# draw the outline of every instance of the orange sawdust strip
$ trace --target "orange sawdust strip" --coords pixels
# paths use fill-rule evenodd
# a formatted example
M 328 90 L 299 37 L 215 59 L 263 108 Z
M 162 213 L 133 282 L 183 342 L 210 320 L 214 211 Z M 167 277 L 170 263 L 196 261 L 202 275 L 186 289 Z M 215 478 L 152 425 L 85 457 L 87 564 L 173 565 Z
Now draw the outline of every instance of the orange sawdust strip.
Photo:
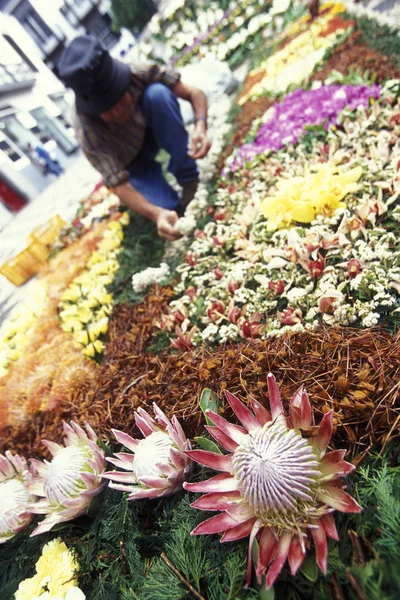
M 74 342 L 71 335 L 62 331 L 58 315 L 58 305 L 63 292 L 77 275 L 83 271 L 91 254 L 97 247 L 109 222 L 105 221 L 60 253 L 46 265 L 39 275 L 40 279 L 47 284 L 48 293 L 46 305 L 29 336 L 29 342 L 19 359 L 9 367 L 7 374 L 0 379 L 0 430 L 7 426 L 20 427 L 37 412 L 52 411 L 77 390 L 86 390 L 93 383 L 97 367 L 96 363 L 82 356 L 80 345 Z
M 37 416 L 22 427 L 15 426 L 8 429 L 3 438 L 1 452 L 8 448 L 26 454 L 41 452 L 40 438 L 56 439 L 60 436 L 62 418 L 73 418 L 80 422 L 87 420 L 105 442 L 111 439 L 111 426 L 135 434 L 134 410 L 141 406 L 150 410 L 154 401 L 170 416 L 176 415 L 181 419 L 186 432 L 191 438 L 204 432 L 204 419 L 198 405 L 200 394 L 206 386 L 221 395 L 225 388 L 247 400 L 251 395 L 267 403 L 266 375 L 270 371 L 275 374 L 286 404 L 301 383 L 305 385 L 315 410 L 317 422 L 330 408 L 335 411 L 336 431 L 333 440 L 334 447 L 349 447 L 353 460 L 357 460 L 372 448 L 382 448 L 390 439 L 399 435 L 400 409 L 400 335 L 394 336 L 379 328 L 368 330 L 322 328 L 316 333 L 304 333 L 253 343 L 243 343 L 214 348 L 202 347 L 191 352 L 171 354 L 167 349 L 157 355 L 145 351 L 152 339 L 154 321 L 159 319 L 172 294 L 170 289 L 155 288 L 137 307 L 123 304 L 116 308 L 109 330 L 110 339 L 103 362 L 98 371 L 95 384 L 87 391 L 74 390 L 69 399 L 59 402 L 51 420 L 47 415 Z M 232 416 L 228 409 L 223 409 L 228 416 Z

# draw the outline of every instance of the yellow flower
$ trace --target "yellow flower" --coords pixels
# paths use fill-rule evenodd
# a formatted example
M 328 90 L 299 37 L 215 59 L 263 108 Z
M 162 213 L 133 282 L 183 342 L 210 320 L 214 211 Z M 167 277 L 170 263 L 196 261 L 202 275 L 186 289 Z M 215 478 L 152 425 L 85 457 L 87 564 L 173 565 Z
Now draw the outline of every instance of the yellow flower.
M 69 589 L 77 586 L 77 580 L 75 574 L 79 569 L 78 564 L 64 542 L 58 538 L 51 541 L 43 547 L 42 554 L 36 564 L 36 574 L 32 577 L 21 582 L 15 596 L 15 600 L 31 600 L 36 597 L 40 598 L 46 587 L 49 593 L 50 599 L 54 596 L 64 599 Z
M 92 342 L 96 341 L 99 336 L 106 333 L 108 328 L 108 318 L 103 318 L 93 322 L 89 324 L 88 328 L 88 332 L 91 343 Z M 87 341 L 85 345 L 87 345 Z
M 122 225 L 124 226 L 128 224 L 130 219 L 129 214 L 126 210 L 122 215 L 119 221 L 121 224 Z
M 97 338 L 108 330 L 108 315 L 112 312 L 113 296 L 107 292 L 106 286 L 112 282 L 119 267 L 118 256 L 122 249 L 121 244 L 123 237 L 123 229 L 121 223 L 129 223 L 129 217 L 126 212 L 124 218 L 119 221 L 112 221 L 105 232 L 97 250 L 92 253 L 87 265 L 87 269 L 76 278 L 63 295 L 64 302 L 60 304 L 61 310 L 59 314 L 63 331 L 76 332 L 74 339 L 85 347 L 81 350 L 85 356 L 92 357 L 104 350 L 104 344 Z M 79 297 L 75 292 L 79 288 Z M 65 301 L 76 303 L 69 305 Z
M 94 357 L 96 352 L 93 344 L 92 343 L 83 348 L 82 353 L 83 354 L 88 357 L 91 358 L 93 358 Z
M 81 331 L 84 327 L 83 323 L 76 317 L 71 317 L 65 319 L 61 321 L 61 327 L 63 331 L 68 332 L 76 332 Z
M 96 340 L 93 345 L 97 353 L 101 354 L 104 350 L 104 343 L 99 340 Z
M 294 222 L 309 223 L 314 220 L 317 214 L 332 215 L 338 208 L 346 206 L 342 201 L 346 194 L 357 191 L 358 187 L 357 183 L 362 173 L 361 167 L 354 168 L 347 172 L 339 174 L 337 166 L 331 163 L 317 165 L 315 174 L 308 171 L 303 177 L 294 177 L 290 179 L 278 181 L 275 195 L 267 198 L 262 202 L 261 209 L 264 215 L 268 219 L 267 228 L 270 232 L 289 225 Z
M 89 343 L 89 336 L 87 331 L 85 330 L 81 330 L 83 331 L 76 332 L 74 336 L 74 339 L 81 344 L 85 346 Z
M 76 302 L 81 296 L 81 290 L 80 286 L 75 284 L 71 284 L 65 291 L 60 299 L 65 302 L 66 301 Z
M 17 591 L 15 594 L 15 600 L 30 600 L 35 597 L 40 595 L 44 590 L 43 586 L 41 584 L 41 577 L 37 575 L 33 577 L 25 580 L 21 582 Z

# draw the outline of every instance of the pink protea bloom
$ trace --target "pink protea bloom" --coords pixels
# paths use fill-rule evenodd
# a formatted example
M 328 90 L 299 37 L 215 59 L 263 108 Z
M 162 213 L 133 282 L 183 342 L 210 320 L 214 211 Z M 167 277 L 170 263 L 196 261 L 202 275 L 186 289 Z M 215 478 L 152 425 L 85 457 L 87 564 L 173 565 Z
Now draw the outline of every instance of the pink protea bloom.
M 337 234 L 331 234 L 323 237 L 321 241 L 321 247 L 324 249 L 331 249 L 340 247 L 339 235 Z
M 3 543 L 10 539 L 18 532 L 25 528 L 31 521 L 33 516 L 28 507 L 38 499 L 35 496 L 29 493 L 26 486 L 29 475 L 28 466 L 26 460 L 17 454 L 13 455 L 10 451 L 6 451 L 4 455 L 0 455 L 0 543 Z
M 215 211 L 213 217 L 214 215 L 214 219 L 216 222 L 225 220 L 227 215 L 226 214 L 226 209 L 222 207 L 218 207 Z
M 314 427 L 312 409 L 307 393 L 301 386 L 290 401 L 289 417 L 285 416 L 280 394 L 273 374 L 268 374 L 270 413 L 256 400 L 251 401 L 251 410 L 230 392 L 225 392 L 229 403 L 242 425 L 231 424 L 218 414 L 207 409 L 207 416 L 214 425 L 206 427 L 209 432 L 229 453 L 224 455 L 202 450 L 194 450 L 186 453 L 193 461 L 222 472 L 207 481 L 183 484 L 186 490 L 206 493 L 191 505 L 196 509 L 222 512 L 198 525 L 190 534 L 195 535 L 224 532 L 220 542 L 234 541 L 249 536 L 247 584 L 251 581 L 252 551 L 254 540 L 258 539 L 259 547 L 256 575 L 262 576 L 270 565 L 266 577 L 266 587 L 270 589 L 279 574 L 287 558 L 293 575 L 297 572 L 305 558 L 306 550 L 313 540 L 316 550 L 317 564 L 324 573 L 327 568 L 327 536 L 338 541 L 338 535 L 332 514 L 335 509 L 344 512 L 358 512 L 362 509 L 353 498 L 345 492 L 341 478 L 353 470 L 354 466 L 344 460 L 345 450 L 326 452 L 333 430 L 333 411 L 325 414 L 318 427 Z
M 231 323 L 236 324 L 241 316 L 242 314 L 242 309 L 236 306 L 235 305 L 233 301 L 231 301 L 228 307 L 228 311 L 227 313 L 228 319 Z
M 185 290 L 185 294 L 192 300 L 194 300 L 197 296 L 197 291 L 195 287 L 194 286 L 190 286 Z
M 195 229 L 194 233 L 194 237 L 197 239 L 206 239 L 207 237 L 206 233 L 203 230 L 199 229 Z
M 135 422 L 145 438 L 138 440 L 119 430 L 112 430 L 117 440 L 134 454 L 124 452 L 115 454 L 113 458 L 106 459 L 113 464 L 127 472 L 113 471 L 104 473 L 103 477 L 111 480 L 110 487 L 125 492 L 129 492 L 128 499 L 152 498 L 170 495 L 179 490 L 191 470 L 191 461 L 185 452 L 191 450 L 191 445 L 175 415 L 170 421 L 154 402 L 153 407 L 155 421 L 144 409 L 140 408 L 135 413 Z
M 316 260 L 310 261 L 309 262 L 307 266 L 308 268 L 306 269 L 309 273 L 312 278 L 317 278 L 324 272 L 325 266 L 325 259 L 319 256 Z
M 36 535 L 49 531 L 56 524 L 72 520 L 86 513 L 94 496 L 100 493 L 106 484 L 100 478 L 105 469 L 105 453 L 97 444 L 98 439 L 92 428 L 85 422 L 85 430 L 71 420 L 70 424 L 62 423 L 65 435 L 63 445 L 50 441 L 42 440 L 53 457 L 50 462 L 31 459 L 32 480 L 27 487 L 29 492 L 40 497 L 39 501 L 32 505 L 30 509 L 33 513 L 46 515 L 45 519 L 41 521 L 31 535 Z
M 316 252 L 320 247 L 320 241 L 318 236 L 314 233 L 310 233 L 304 240 L 304 245 L 307 251 L 310 255 L 314 255 Z

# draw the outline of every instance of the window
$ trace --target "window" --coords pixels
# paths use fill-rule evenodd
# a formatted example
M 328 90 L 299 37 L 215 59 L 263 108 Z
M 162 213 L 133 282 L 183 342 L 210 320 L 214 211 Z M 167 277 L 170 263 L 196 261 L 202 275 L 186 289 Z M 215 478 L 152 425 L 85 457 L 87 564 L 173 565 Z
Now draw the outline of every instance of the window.
M 6 161 L 10 163 L 19 170 L 29 165 L 29 160 L 17 146 L 5 135 L 0 130 L 0 162 Z
M 0 57 L 1 61 L 0 66 L 0 86 L 14 87 L 14 84 L 17 84 L 16 88 L 25 83 L 29 85 L 33 83 L 35 78 L 34 71 L 31 67 L 31 63 L 24 60 L 24 55 L 15 43 L 10 43 L 10 38 L 6 35 L 0 35 Z
M 99 39 L 100 42 L 108 49 L 112 48 L 118 40 L 118 35 L 110 30 L 110 20 L 108 15 L 102 15 L 96 10 L 91 13 L 88 18 L 85 22 L 84 25 L 88 34 L 92 34 Z
M 54 117 L 44 108 L 38 108 L 31 111 L 31 114 L 35 119 L 42 134 L 55 141 L 62 149 L 65 153 L 69 154 L 75 151 L 78 146 L 76 139 L 71 136 L 69 131 L 65 127 L 58 119 Z
M 21 23 L 24 27 L 39 46 L 43 46 L 53 35 L 50 29 L 36 12 L 31 8 L 24 16 Z
M 61 13 L 71 26 L 75 27 L 79 24 L 79 20 L 78 19 L 72 10 L 67 6 L 63 6 L 59 9 Z

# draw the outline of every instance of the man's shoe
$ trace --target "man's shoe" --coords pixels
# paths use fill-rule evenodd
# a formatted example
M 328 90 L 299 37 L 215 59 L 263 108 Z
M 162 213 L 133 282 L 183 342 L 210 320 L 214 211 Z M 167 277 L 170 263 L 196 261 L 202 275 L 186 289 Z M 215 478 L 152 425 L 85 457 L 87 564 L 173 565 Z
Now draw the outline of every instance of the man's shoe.
M 182 184 L 183 190 L 181 204 L 184 211 L 193 199 L 197 190 L 199 182 L 199 178 L 197 177 L 193 180 Z

